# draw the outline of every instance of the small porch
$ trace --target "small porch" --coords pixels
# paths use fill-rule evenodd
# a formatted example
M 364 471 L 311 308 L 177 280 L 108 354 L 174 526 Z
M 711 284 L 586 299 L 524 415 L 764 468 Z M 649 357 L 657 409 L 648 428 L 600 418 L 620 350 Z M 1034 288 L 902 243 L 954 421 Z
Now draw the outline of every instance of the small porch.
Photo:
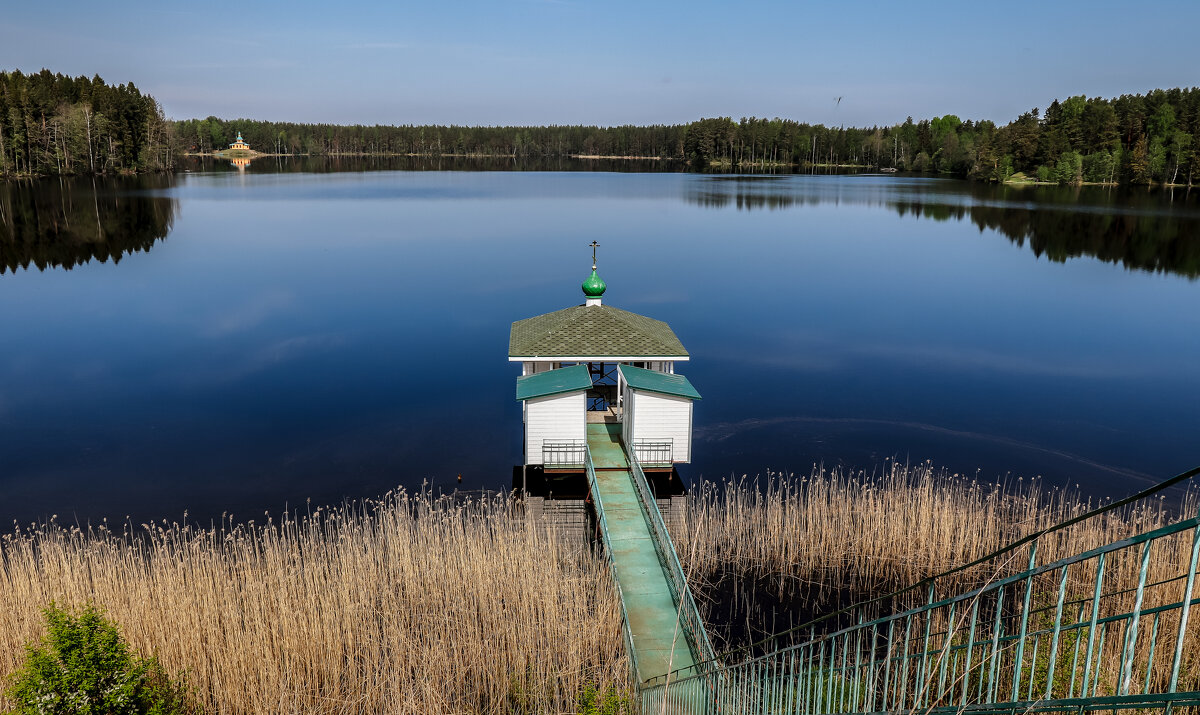
M 590 409 L 586 411 L 586 423 L 590 425 L 595 424 L 619 424 L 620 420 L 620 407 L 610 404 L 602 409 Z

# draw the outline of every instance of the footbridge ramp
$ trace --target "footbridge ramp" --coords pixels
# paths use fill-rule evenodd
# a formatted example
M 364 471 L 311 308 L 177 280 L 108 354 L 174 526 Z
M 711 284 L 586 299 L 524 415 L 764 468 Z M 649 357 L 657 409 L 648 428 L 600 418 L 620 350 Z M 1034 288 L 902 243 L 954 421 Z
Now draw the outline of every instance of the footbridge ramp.
M 711 661 L 715 657 L 649 484 L 634 455 L 626 452 L 620 441 L 620 424 L 588 424 L 586 471 L 604 545 L 621 598 L 626 645 L 637 682 L 645 682 L 679 669 L 694 670 L 698 662 Z

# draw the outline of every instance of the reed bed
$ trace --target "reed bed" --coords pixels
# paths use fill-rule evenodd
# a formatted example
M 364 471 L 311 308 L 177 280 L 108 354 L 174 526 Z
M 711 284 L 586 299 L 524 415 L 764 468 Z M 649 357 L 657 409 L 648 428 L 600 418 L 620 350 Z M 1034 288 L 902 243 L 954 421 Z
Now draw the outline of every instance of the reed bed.
M 515 502 L 502 495 L 464 503 L 398 492 L 377 500 L 264 523 L 229 524 L 207 529 L 172 523 L 76 528 L 51 524 L 9 534 L 0 544 L 0 677 L 15 671 L 24 654 L 23 645 L 41 636 L 41 609 L 52 600 L 63 607 L 92 602 L 105 610 L 138 652 L 157 655 L 168 671 L 185 673 L 207 712 L 222 713 L 451 713 L 574 712 L 579 694 L 588 686 L 628 690 L 628 668 L 621 637 L 620 610 L 606 563 L 581 545 L 564 543 L 553 531 L 525 523 Z
M 220 713 L 452 713 L 575 712 L 579 695 L 590 687 L 629 693 L 628 666 L 621 638 L 620 610 L 604 556 L 525 520 L 518 503 L 502 495 L 464 501 L 398 492 L 376 500 L 258 523 L 226 523 L 211 528 L 169 523 L 78 528 L 49 523 L 0 538 L 0 677 L 13 672 L 42 629 L 41 609 L 52 601 L 68 607 L 90 602 L 104 609 L 139 653 L 157 655 L 168 671 L 186 674 L 206 711 Z M 1019 479 L 1000 486 L 934 468 L 891 463 L 879 474 L 817 468 L 805 476 L 770 474 L 763 480 L 704 483 L 690 495 L 682 520 L 672 520 L 673 536 L 709 623 L 726 645 L 738 645 L 728 626 L 743 615 L 763 635 L 796 623 L 776 619 L 789 608 L 797 620 L 916 583 L 1098 506 L 1074 493 Z M 1195 514 L 1198 500 L 1190 492 L 1179 505 L 1158 500 L 1107 513 L 1039 541 L 1039 564 L 1165 525 L 1179 514 Z M 1189 535 L 1181 534 L 1156 546 L 1145 593 L 1145 607 L 1178 598 L 1179 573 L 1186 568 Z M 952 593 L 1025 568 L 1026 550 L 938 581 L 939 593 Z M 1106 608 L 1129 608 L 1139 560 L 1131 550 L 1108 560 Z M 1082 564 L 1070 574 L 1068 607 L 1082 612 L 1095 575 Z M 1057 585 L 1048 577 L 1033 597 L 1041 620 Z M 933 627 L 949 642 L 962 627 L 932 613 Z M 772 613 L 749 613 L 762 606 L 753 589 L 772 591 Z M 1200 673 L 1195 650 L 1189 647 L 1188 673 Z M 1188 626 L 1189 643 L 1200 642 L 1196 627 Z M 720 613 L 729 604 L 745 613 Z
M 846 590 L 859 595 L 878 596 L 980 558 L 1017 539 L 1096 508 L 1101 503 L 1081 497 L 1077 491 L 1046 486 L 1037 480 L 1014 479 L 1001 485 L 949 472 L 926 463 L 909 465 L 889 460 L 881 472 L 872 473 L 817 466 L 806 476 L 769 472 L 765 479 L 704 482 L 689 494 L 684 518 L 677 522 L 674 537 L 689 572 L 702 584 L 727 574 L 773 579 L 780 588 L 801 592 L 812 601 Z M 1189 492 L 1182 505 L 1171 509 L 1163 499 L 1111 512 L 1058 533 L 1038 546 L 1040 564 L 1167 524 L 1176 513 L 1196 513 L 1196 494 Z M 995 564 L 986 564 L 959 577 L 965 582 L 996 575 Z M 1025 567 L 1023 551 L 1016 566 Z
M 676 522 L 673 536 L 707 622 L 713 625 L 717 642 L 732 649 L 846 606 L 882 596 L 982 558 L 1023 537 L 1048 528 L 1101 506 L 1077 493 L 1022 479 L 998 485 L 938 469 L 927 463 L 914 466 L 889 462 L 881 474 L 819 468 L 804 476 L 770 473 L 765 479 L 703 484 L 689 495 L 684 518 Z M 1197 492 L 1189 491 L 1170 501 L 1157 497 L 1123 507 L 1038 538 L 1037 564 L 1041 565 L 1164 526 L 1197 513 Z M 1190 556 L 1192 532 L 1186 531 L 1155 542 L 1149 560 L 1142 609 L 1180 602 Z M 1108 554 L 1101 609 L 1105 615 L 1133 611 L 1142 549 L 1131 546 Z M 935 580 L 939 598 L 967 591 L 1028 568 L 1029 546 Z M 1095 559 L 1069 567 L 1064 616 L 1071 623 L 1090 614 L 1096 571 Z M 1059 571 L 1035 579 L 1032 622 L 1049 629 L 1057 597 Z M 1193 622 L 1187 628 L 1185 681 L 1189 687 L 1200 687 L 1200 624 Z M 930 593 L 923 587 L 879 603 L 867 611 L 867 619 L 921 605 Z M 1122 644 L 1114 635 L 1099 660 L 1106 682 L 1113 682 Z M 965 637 L 965 624 L 947 621 L 945 612 L 933 612 L 931 626 L 944 638 Z M 776 646 L 804 640 L 811 631 L 805 627 L 785 639 L 773 639 L 748 652 L 764 652 Z M 1163 644 L 1146 685 L 1164 685 L 1166 676 Z M 817 634 L 853 624 L 857 610 L 815 628 Z M 1173 634 L 1178 624 L 1178 611 L 1166 614 L 1154 628 Z M 1152 657 L 1145 637 L 1138 642 L 1137 662 L 1143 669 Z

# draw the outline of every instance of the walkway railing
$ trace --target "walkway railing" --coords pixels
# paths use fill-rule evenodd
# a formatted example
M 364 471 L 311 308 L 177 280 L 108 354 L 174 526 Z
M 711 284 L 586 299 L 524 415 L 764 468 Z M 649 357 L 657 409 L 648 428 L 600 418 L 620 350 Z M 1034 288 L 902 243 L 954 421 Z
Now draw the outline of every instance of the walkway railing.
M 585 468 L 590 492 L 594 501 L 603 545 L 607 554 L 613 554 L 613 549 L 600 491 L 597 487 L 595 467 L 589 449 L 584 445 Z M 625 649 L 629 659 L 633 682 L 638 682 L 638 666 L 636 654 L 633 645 L 633 640 L 625 605 L 625 599 L 613 560 L 609 557 L 610 572 L 617 591 L 618 599 L 621 609 L 623 636 L 625 643 Z
M 583 467 L 585 463 L 585 456 L 588 450 L 586 440 L 570 440 L 566 441 L 543 441 L 542 450 L 543 468 L 576 468 Z
M 633 450 L 628 450 L 627 454 L 632 478 L 643 511 L 646 516 L 656 553 L 667 577 L 668 586 L 679 613 L 679 621 L 692 651 L 695 661 L 712 663 L 716 656 L 708 637 L 671 540 L 644 472 Z
M 635 440 L 633 444 L 633 453 L 641 464 L 656 466 L 669 466 L 673 464 L 673 440 L 668 439 L 659 441 Z
M 1053 551 L 1056 532 L 1141 499 L 1200 474 L 1199 467 L 1134 496 L 1026 537 L 988 556 L 890 595 L 830 614 L 807 625 L 799 642 L 760 655 L 711 661 L 650 681 L 639 690 L 643 713 L 795 713 L 799 714 L 911 712 L 960 713 L 1076 712 L 1132 709 L 1165 711 L 1200 704 L 1200 628 L 1191 616 L 1200 546 L 1200 518 L 1192 518 L 1079 553 L 1039 563 L 1039 549 Z M 971 569 L 985 576 L 983 584 L 953 595 L 938 593 L 937 586 Z M 924 604 L 884 616 L 879 613 L 916 588 L 925 590 Z M 1014 558 L 1023 564 L 1017 573 L 1005 574 Z

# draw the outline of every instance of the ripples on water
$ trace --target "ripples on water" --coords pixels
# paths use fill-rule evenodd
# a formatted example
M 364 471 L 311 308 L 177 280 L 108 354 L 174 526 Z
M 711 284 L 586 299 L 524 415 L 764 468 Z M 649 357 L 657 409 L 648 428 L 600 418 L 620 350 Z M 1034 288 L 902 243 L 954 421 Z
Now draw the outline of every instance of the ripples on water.
M 454 163 L 335 162 L 253 163 L 245 172 L 212 163 L 176 177 L 18 182 L 0 185 L 0 340 L 0 518 L 196 517 L 205 518 L 378 494 L 398 485 L 435 487 L 504 488 L 519 453 L 520 417 L 504 348 L 510 321 L 575 304 L 594 238 L 612 304 L 669 321 L 694 357 L 684 371 L 705 397 L 696 412 L 696 462 L 683 470 L 689 478 L 807 468 L 815 461 L 868 467 L 891 457 L 936 463 L 987 478 L 1038 474 L 1100 494 L 1120 494 L 1197 462 L 1200 320 L 1195 309 L 1200 261 L 1200 206 L 1194 193 L 1100 188 L 999 187 L 903 176 L 716 176 L 673 173 L 615 173 L 630 163 L 470 164 L 471 172 Z

